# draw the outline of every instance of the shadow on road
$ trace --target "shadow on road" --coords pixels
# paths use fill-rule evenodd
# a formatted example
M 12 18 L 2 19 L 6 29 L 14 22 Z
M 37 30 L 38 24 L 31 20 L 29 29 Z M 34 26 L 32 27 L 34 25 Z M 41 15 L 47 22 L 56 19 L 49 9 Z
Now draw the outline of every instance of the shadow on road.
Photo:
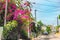
M 49 38 L 45 38 L 42 40 L 49 40 Z
M 48 35 L 44 35 L 46 36 L 43 38 L 40 39 L 42 40 L 49 40 L 50 39 Z

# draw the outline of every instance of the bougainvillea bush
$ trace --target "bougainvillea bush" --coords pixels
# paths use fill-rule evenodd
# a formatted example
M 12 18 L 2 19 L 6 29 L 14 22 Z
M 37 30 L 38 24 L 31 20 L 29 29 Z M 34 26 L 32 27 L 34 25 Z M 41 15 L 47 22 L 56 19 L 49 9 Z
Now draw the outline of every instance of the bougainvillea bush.
M 0 25 L 1 25 L 5 24 L 2 22 L 4 22 L 4 18 L 5 10 L 6 5 L 5 2 L 0 2 Z M 8 16 L 12 17 L 11 16 L 16 9 L 17 8 L 15 4 L 13 3 L 8 2 L 8 4 L 7 8 L 8 6 L 7 11 L 7 19 L 8 17 Z M 11 19 L 12 19 L 13 18 L 11 18 Z M 9 19 L 8 18 L 8 20 L 9 20 Z
M 15 2 L 8 0 L 8 4 L 7 8 L 8 6 L 7 11 L 6 21 L 7 21 L 6 25 L 4 25 L 3 35 L 5 39 L 6 40 L 15 40 L 15 38 L 22 38 L 27 39 L 28 37 L 28 31 L 30 32 L 31 29 L 29 30 L 28 27 L 31 28 L 30 26 L 30 24 L 33 20 L 32 15 L 31 17 L 31 12 L 30 3 L 27 1 L 24 2 L 24 0 L 22 2 L 21 0 L 19 5 Z M 0 24 L 4 22 L 5 21 L 1 21 L 4 20 L 5 9 L 6 5 L 5 2 L 6 4 L 6 0 L 1 2 L 0 3 L 1 7 L 0 5 L 0 15 L 1 19 L 0 20 L 1 20 Z M 20 2 L 18 2 L 18 3 L 19 3 Z M 18 6 L 19 6 L 19 7 L 18 8 Z M 23 35 L 23 36 L 22 37 L 22 35 Z M 17 0 L 17 1 L 18 1 L 18 0 Z

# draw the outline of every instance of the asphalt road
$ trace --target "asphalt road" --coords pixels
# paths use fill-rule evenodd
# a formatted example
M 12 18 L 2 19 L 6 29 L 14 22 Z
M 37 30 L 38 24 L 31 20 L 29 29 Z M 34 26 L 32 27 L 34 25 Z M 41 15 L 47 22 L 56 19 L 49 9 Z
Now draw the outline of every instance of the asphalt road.
M 60 40 L 60 38 L 56 37 L 55 34 L 50 34 L 52 35 L 41 35 L 34 39 L 35 40 Z

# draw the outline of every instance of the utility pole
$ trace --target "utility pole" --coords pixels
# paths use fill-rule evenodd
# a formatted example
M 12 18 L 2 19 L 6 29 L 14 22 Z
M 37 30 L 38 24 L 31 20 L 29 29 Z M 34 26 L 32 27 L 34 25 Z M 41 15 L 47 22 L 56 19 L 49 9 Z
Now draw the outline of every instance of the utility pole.
M 37 24 L 37 17 L 36 19 L 37 15 L 36 14 L 37 10 L 35 8 L 35 25 L 37 26 L 36 22 Z
M 57 25 L 59 25 L 58 20 L 58 16 L 57 19 Z
M 36 12 L 37 10 L 35 8 L 35 23 L 36 21 Z

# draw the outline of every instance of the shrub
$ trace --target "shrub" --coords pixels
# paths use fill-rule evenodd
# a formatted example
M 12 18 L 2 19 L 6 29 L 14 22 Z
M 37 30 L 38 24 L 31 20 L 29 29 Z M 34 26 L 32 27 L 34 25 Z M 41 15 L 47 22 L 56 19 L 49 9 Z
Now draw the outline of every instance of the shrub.
M 12 39 L 10 36 L 10 35 L 12 35 L 13 38 L 13 35 L 16 37 L 16 33 L 17 33 L 15 29 L 17 27 L 18 24 L 17 21 L 13 20 L 7 23 L 6 25 L 4 26 L 3 35 L 4 36 L 4 39 L 8 39 L 11 38 Z M 15 32 L 15 33 L 14 32 Z M 12 34 L 11 34 L 12 33 Z M 14 34 L 13 33 L 14 33 Z M 12 35 L 13 34 L 13 35 Z

